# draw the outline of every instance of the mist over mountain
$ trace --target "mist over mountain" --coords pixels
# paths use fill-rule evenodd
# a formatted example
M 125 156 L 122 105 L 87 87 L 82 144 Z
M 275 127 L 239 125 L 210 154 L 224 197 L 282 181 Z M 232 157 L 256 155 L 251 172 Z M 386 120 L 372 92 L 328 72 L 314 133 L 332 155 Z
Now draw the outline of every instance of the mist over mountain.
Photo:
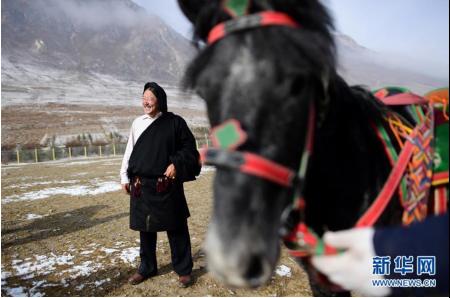
M 89 74 L 96 73 L 110 75 L 127 80 L 146 80 L 151 79 L 168 82 L 177 82 L 181 76 L 185 66 L 195 52 L 189 41 L 174 31 L 155 15 L 151 15 L 130 0 L 3 0 L 2 5 L 2 59 L 13 64 L 37 65 L 41 67 Z

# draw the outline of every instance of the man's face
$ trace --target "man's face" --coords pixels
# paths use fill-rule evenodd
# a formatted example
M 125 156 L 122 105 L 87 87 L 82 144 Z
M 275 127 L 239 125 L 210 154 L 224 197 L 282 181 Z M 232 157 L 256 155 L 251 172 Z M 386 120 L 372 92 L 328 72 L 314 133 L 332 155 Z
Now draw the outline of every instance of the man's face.
M 142 100 L 142 102 L 145 114 L 146 114 L 153 117 L 154 116 L 159 112 L 156 96 L 149 90 L 146 90 L 143 95 Z

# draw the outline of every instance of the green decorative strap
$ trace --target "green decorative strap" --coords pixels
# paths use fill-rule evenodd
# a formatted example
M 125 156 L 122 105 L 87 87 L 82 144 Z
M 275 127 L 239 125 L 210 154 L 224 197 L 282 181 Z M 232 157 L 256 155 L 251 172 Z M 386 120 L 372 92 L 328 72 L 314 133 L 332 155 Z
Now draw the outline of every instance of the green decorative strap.
M 426 114 L 424 111 L 424 107 L 420 105 L 409 105 L 405 107 L 413 117 L 416 122 L 417 123 L 421 123 L 426 116 Z
M 388 156 L 391 162 L 391 166 L 392 164 L 393 166 L 398 159 L 398 154 L 393 144 L 389 135 L 384 127 L 381 123 L 377 123 L 377 128 L 380 136 L 384 143 L 387 150 Z
M 436 137 L 435 142 L 436 146 L 435 147 L 434 170 L 435 173 L 444 172 L 449 172 L 449 122 L 447 122 L 436 126 L 435 131 L 435 135 Z
M 238 121 L 234 120 L 230 120 L 217 127 L 213 130 L 211 134 L 212 138 L 213 146 L 217 148 L 231 150 L 235 149 L 245 142 L 247 138 L 247 134 L 242 129 Z
M 224 3 L 224 8 L 231 16 L 236 17 L 240 17 L 248 14 L 249 4 L 249 0 L 225 0 Z

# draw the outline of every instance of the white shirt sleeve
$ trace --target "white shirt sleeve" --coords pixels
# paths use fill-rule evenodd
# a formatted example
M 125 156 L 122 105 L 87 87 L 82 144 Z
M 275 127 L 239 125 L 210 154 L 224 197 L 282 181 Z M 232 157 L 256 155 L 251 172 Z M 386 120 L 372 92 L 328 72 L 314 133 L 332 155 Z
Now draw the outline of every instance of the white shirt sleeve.
M 133 150 L 134 144 L 134 136 L 133 132 L 134 122 L 133 122 L 128 140 L 128 141 L 125 152 L 123 158 L 121 167 L 120 172 L 121 184 L 125 184 L 130 182 L 127 175 L 127 171 L 130 157 Z

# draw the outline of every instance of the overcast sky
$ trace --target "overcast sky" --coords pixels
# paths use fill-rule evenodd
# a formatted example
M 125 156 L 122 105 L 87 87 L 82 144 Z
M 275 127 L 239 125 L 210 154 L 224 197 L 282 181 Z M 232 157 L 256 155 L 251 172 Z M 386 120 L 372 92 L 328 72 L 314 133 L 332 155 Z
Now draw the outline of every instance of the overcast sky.
M 353 38 L 360 44 L 372 50 L 394 56 L 398 59 L 400 63 L 415 60 L 417 65 L 409 65 L 419 71 L 435 74 L 439 77 L 448 80 L 449 76 L 449 0 L 323 0 L 330 10 L 334 18 L 337 30 Z M 152 13 L 158 15 L 177 31 L 189 38 L 191 30 L 190 25 L 178 7 L 176 0 L 133 0 L 138 4 Z
M 326 0 L 335 21 L 336 28 L 343 33 L 348 35 L 367 48 L 380 52 L 393 54 L 397 56 L 399 60 L 413 58 L 419 60 L 418 67 L 422 64 L 424 68 L 431 68 L 441 77 L 448 79 L 449 75 L 449 0 Z

